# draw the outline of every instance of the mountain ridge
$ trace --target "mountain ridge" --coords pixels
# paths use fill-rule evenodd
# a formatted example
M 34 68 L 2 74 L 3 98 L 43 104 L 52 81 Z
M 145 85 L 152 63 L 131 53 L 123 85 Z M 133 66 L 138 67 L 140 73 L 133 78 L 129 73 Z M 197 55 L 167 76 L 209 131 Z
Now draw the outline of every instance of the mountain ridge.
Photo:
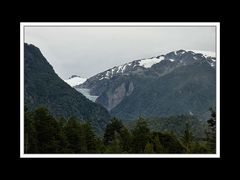
M 98 96 L 96 102 L 104 106 L 110 112 L 112 116 L 129 119 L 133 119 L 140 115 L 163 116 L 186 114 L 186 113 L 191 112 L 200 116 L 206 116 L 209 107 L 215 106 L 216 66 L 216 57 L 211 57 L 215 53 L 205 54 L 188 50 L 178 50 L 163 55 L 132 61 L 119 66 L 116 66 L 89 78 L 82 84 L 74 87 L 78 89 L 84 88 L 89 90 L 91 95 Z M 178 98 L 175 104 L 179 104 L 179 107 L 175 107 L 174 102 L 175 94 Z M 170 105 L 171 103 L 177 110 L 172 109 Z M 166 108 L 162 104 L 169 104 Z M 161 111 L 161 113 L 156 113 L 156 111 Z M 210 106 L 205 108 L 201 106 Z M 170 100 L 165 97 L 172 98 Z M 163 110 L 159 109 L 160 106 Z M 163 92 L 167 90 L 168 92 Z
M 192 50 L 185 50 L 181 49 L 179 50 L 170 52 L 165 55 L 153 56 L 153 57 L 136 60 L 131 61 L 118 66 L 114 66 L 114 67 L 107 70 L 99 73 L 87 79 L 87 81 L 94 77 L 98 77 L 98 80 L 109 79 L 118 74 L 127 74 L 129 70 L 130 67 L 132 72 L 132 69 L 137 68 L 142 68 L 146 69 L 150 68 L 154 65 L 159 63 L 162 61 L 166 60 L 172 62 L 176 61 L 173 59 L 177 57 L 175 56 L 181 56 L 185 55 L 185 56 L 190 54 L 194 56 L 191 56 L 196 60 L 204 59 L 205 60 L 213 67 L 215 67 L 215 65 L 216 57 L 212 57 L 210 56 L 213 55 L 215 56 L 215 53 L 210 51 L 206 51 L 194 50 L 197 52 L 195 52 Z M 201 53 L 205 53 L 206 54 L 201 54 Z M 77 85 L 76 88 L 78 87 Z

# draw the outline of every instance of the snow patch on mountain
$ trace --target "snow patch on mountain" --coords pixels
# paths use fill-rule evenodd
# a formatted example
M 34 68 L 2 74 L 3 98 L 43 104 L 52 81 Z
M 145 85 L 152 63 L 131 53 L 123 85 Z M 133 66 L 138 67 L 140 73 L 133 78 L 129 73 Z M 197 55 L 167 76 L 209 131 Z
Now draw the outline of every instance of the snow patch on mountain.
M 214 57 L 212 58 L 216 57 L 216 53 L 212 51 L 208 51 L 196 50 L 188 50 L 186 51 L 191 51 L 195 54 L 202 54 L 205 58 L 210 57 Z
M 214 63 L 210 63 L 210 64 L 213 68 L 215 65 Z
M 69 78 L 70 79 L 64 80 L 64 81 L 72 87 L 82 84 L 87 80 L 86 78 L 82 78 L 78 76 L 74 75 Z
M 165 57 L 161 56 L 158 58 L 156 57 L 148 59 L 144 59 L 139 61 L 139 66 L 142 66 L 146 68 L 150 68 L 155 64 L 159 63 L 161 61 L 165 59 L 163 58 Z

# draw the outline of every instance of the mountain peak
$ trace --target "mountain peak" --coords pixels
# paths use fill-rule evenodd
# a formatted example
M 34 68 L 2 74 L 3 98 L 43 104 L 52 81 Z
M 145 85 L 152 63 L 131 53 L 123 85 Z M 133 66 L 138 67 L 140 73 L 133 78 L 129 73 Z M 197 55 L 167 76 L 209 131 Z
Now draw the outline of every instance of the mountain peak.
M 153 67 L 153 65 L 158 64 L 163 61 L 170 63 L 181 64 L 185 65 L 196 61 L 196 60 L 207 61 L 210 66 L 214 68 L 215 66 L 215 52 L 196 50 L 187 50 L 179 49 L 181 50 L 172 51 L 164 55 L 161 55 L 143 59 L 135 60 L 131 62 L 123 64 L 119 66 L 116 66 L 103 72 L 96 75 L 98 80 L 111 79 L 113 76 L 118 75 L 122 75 L 122 74 L 126 75 L 132 72 L 136 71 L 140 72 L 144 69 L 148 69 Z
M 216 57 L 216 53 L 214 51 L 210 51 L 196 50 L 187 50 L 188 52 L 192 52 L 194 54 L 202 54 L 205 58 L 210 57 L 215 58 Z
M 88 79 L 84 78 L 83 78 L 77 75 L 72 75 L 69 79 L 65 80 L 64 81 L 68 84 L 73 87 L 79 85 L 83 83 Z

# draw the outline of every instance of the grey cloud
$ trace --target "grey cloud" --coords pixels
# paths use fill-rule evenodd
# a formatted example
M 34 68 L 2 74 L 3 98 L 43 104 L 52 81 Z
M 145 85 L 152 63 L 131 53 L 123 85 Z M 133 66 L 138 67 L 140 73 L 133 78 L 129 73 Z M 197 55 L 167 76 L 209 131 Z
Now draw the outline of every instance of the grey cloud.
M 65 79 L 74 74 L 84 77 L 89 77 L 114 66 L 127 62 L 138 59 L 150 57 L 163 54 L 173 50 L 184 49 L 195 49 L 209 51 L 215 51 L 215 27 L 25 27 L 25 42 L 33 44 L 40 48 L 43 54 L 54 68 L 56 72 L 61 78 Z

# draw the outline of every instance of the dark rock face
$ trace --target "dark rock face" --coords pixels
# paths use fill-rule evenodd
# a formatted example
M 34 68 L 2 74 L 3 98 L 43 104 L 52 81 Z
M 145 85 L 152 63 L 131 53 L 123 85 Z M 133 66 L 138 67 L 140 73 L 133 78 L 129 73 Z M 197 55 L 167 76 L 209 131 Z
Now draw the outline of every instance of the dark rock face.
M 191 51 L 179 50 L 180 51 L 171 52 L 167 54 L 143 60 L 136 60 L 100 73 L 90 78 L 79 87 L 90 89 L 91 94 L 99 96 L 96 102 L 102 105 L 108 109 L 112 115 L 124 119 L 131 120 L 136 118 L 140 115 L 151 117 L 158 116 L 167 116 L 194 113 L 194 114 L 205 120 L 209 107 L 215 107 L 216 95 L 216 77 L 215 58 L 206 56 L 200 53 L 196 53 Z M 149 65 L 144 62 L 146 62 L 153 63 Z M 154 63 L 151 61 L 157 61 Z
M 32 45 L 24 44 L 24 63 L 25 67 L 24 76 L 24 97 L 25 105 L 30 109 L 34 109 L 40 106 L 44 106 L 48 108 L 53 115 L 57 117 L 65 117 L 74 116 L 83 121 L 89 121 L 96 131 L 96 132 L 101 133 L 110 119 L 110 116 L 106 109 L 101 106 L 101 105 L 94 103 L 86 98 L 80 93 L 71 87 L 61 79 L 58 76 L 54 71 L 51 65 L 47 61 L 42 54 L 38 48 Z
M 69 79 L 77 77 L 81 77 L 77 75 L 71 75 L 73 76 L 69 77 Z

